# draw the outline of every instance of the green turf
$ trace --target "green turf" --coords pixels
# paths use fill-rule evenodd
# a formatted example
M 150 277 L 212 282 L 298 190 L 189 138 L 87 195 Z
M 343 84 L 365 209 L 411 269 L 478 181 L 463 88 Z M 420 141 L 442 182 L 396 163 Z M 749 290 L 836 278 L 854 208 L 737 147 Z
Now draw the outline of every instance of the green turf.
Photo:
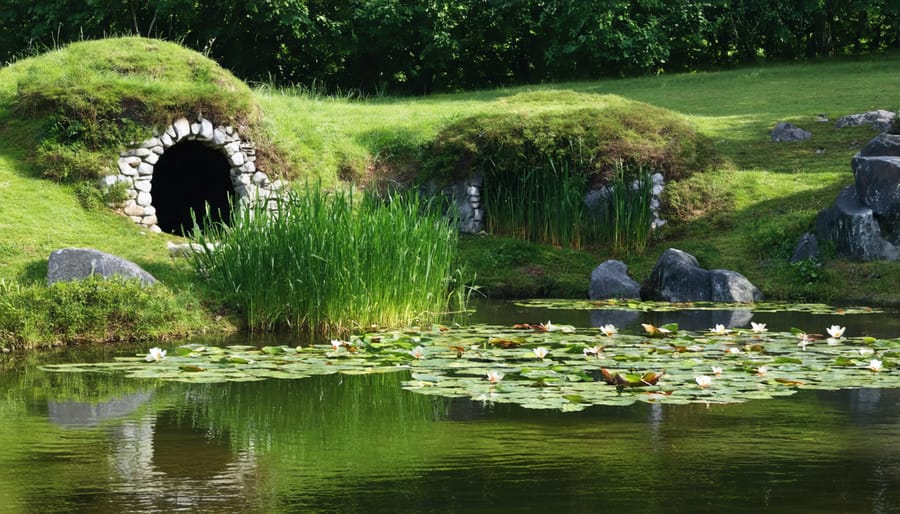
M 789 265 L 786 260 L 797 238 L 812 226 L 817 211 L 830 205 L 840 189 L 853 182 L 849 158 L 876 133 L 870 128 L 835 129 L 832 122 L 840 116 L 878 108 L 898 110 L 900 98 L 900 53 L 863 58 L 618 80 L 538 85 L 416 98 L 355 98 L 322 96 L 297 89 L 258 88 L 249 92 L 251 103 L 261 107 L 262 130 L 293 177 L 319 177 L 326 186 L 341 186 L 340 178 L 395 177 L 416 169 L 402 169 L 404 157 L 430 143 L 444 127 L 461 118 L 486 113 L 559 111 L 639 101 L 679 113 L 714 142 L 720 160 L 711 171 L 669 186 L 671 221 L 643 255 L 624 257 L 636 279 L 646 278 L 657 256 L 669 246 L 695 253 L 704 267 L 738 270 L 762 288 L 769 298 L 899 304 L 900 263 L 855 263 L 829 258 L 820 277 Z M 17 96 L 36 61 L 28 59 L 0 70 L 0 279 L 28 285 L 42 283 L 50 251 L 67 246 L 88 246 L 127 257 L 147 268 L 173 290 L 192 292 L 195 287 L 191 270 L 169 258 L 165 243 L 171 236 L 153 235 L 106 209 L 85 210 L 73 195 L 73 187 L 42 179 L 34 157 L 34 144 L 46 128 L 18 108 Z M 519 244 L 487 239 L 463 239 L 462 253 L 486 291 L 496 294 L 571 296 L 586 293 L 589 269 L 612 255 L 606 248 L 575 252 L 532 246 L 513 265 L 490 255 L 499 246 Z M 814 132 L 811 140 L 798 143 L 772 143 L 768 133 L 778 121 L 789 121 Z M 32 87 L 74 71 L 64 67 L 32 83 Z M 51 62 L 70 67 L 80 62 L 53 54 Z M 108 44 L 110 54 L 93 57 L 119 62 Z M 819 113 L 828 114 L 831 123 L 816 122 Z M 523 274 L 535 283 L 521 288 Z

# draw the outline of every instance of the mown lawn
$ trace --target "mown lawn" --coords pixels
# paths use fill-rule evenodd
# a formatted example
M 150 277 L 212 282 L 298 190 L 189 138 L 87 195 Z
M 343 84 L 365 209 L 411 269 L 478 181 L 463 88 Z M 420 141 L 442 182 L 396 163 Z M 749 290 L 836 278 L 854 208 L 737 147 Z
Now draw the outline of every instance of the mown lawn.
M 849 158 L 876 133 L 870 128 L 835 129 L 833 123 L 839 116 L 879 108 L 900 109 L 900 54 L 859 59 L 747 68 L 720 72 L 528 86 L 415 98 L 364 98 L 321 96 L 301 89 L 256 88 L 253 93 L 263 112 L 264 128 L 296 178 L 320 179 L 326 187 L 340 187 L 339 177 L 391 176 L 398 157 L 422 150 L 449 122 L 480 113 L 517 111 L 530 113 L 592 106 L 617 101 L 614 95 L 679 112 L 713 141 L 720 159 L 713 169 L 669 187 L 671 223 L 660 232 L 644 255 L 615 256 L 625 261 L 637 280 L 647 277 L 657 256 L 669 246 L 695 253 L 704 267 L 738 270 L 762 288 L 769 298 L 898 305 L 896 285 L 900 280 L 900 263 L 854 263 L 828 258 L 821 278 L 786 262 L 798 237 L 811 228 L 816 213 L 831 204 L 839 190 L 852 182 Z M 67 246 L 93 247 L 137 261 L 179 294 L 195 294 L 194 272 L 169 257 L 165 243 L 171 236 L 150 234 L 108 210 L 84 210 L 71 187 L 38 178 L 27 141 L 36 128 L 10 114 L 9 106 L 21 74 L 9 67 L 0 70 L 0 126 L 6 136 L 0 143 L 0 280 L 30 285 L 42 283 L 50 251 Z M 577 296 L 586 294 L 590 268 L 613 255 L 602 246 L 576 252 L 487 237 L 462 239 L 462 260 L 490 296 Z M 768 132 L 778 121 L 790 121 L 815 133 L 811 140 L 798 143 L 771 143 Z M 817 114 L 827 114 L 831 122 L 816 122 Z

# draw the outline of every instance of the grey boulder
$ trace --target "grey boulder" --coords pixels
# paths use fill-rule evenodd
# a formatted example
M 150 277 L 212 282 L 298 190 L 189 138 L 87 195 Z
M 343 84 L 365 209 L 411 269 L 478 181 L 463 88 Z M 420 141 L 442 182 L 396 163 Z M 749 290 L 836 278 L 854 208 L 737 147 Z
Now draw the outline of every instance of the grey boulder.
M 589 299 L 625 298 L 640 298 L 640 284 L 632 279 L 627 274 L 627 267 L 623 262 L 616 260 L 608 260 L 597 266 L 592 272 L 589 288 Z
M 157 283 L 155 278 L 136 264 L 125 259 L 93 249 L 85 248 L 66 248 L 52 252 L 49 257 L 47 280 L 48 284 L 82 279 L 95 275 L 107 278 L 114 277 L 135 278 L 139 279 L 146 285 Z
M 779 122 L 771 132 L 772 141 L 779 142 L 786 142 L 801 141 L 809 139 L 812 137 L 812 133 L 787 122 Z
M 882 231 L 872 209 L 862 203 L 858 200 L 853 186 L 848 186 L 838 196 L 833 207 L 819 212 L 816 219 L 816 235 L 819 240 L 832 241 L 835 245 L 838 254 L 852 259 L 864 261 L 879 260 L 897 260 L 900 249 L 882 236 Z
M 762 293 L 741 274 L 727 270 L 707 270 L 700 267 L 696 258 L 689 253 L 673 248 L 665 250 L 657 261 L 642 291 L 642 296 L 650 300 L 665 301 L 678 303 L 685 302 L 710 301 L 732 303 L 750 303 L 762 300 Z
M 881 109 L 862 113 L 847 115 L 839 118 L 835 124 L 835 128 L 842 128 L 856 126 L 869 125 L 880 132 L 886 131 L 890 128 L 895 116 L 893 112 Z

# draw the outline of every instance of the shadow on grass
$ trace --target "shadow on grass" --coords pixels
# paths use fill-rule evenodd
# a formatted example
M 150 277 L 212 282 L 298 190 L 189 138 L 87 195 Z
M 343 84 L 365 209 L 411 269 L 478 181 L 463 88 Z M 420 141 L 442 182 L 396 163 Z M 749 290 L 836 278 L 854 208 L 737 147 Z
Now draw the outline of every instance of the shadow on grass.
M 48 259 L 37 259 L 39 260 L 34 260 L 25 265 L 22 271 L 17 277 L 17 281 L 23 285 L 45 285 L 47 280 L 48 266 Z

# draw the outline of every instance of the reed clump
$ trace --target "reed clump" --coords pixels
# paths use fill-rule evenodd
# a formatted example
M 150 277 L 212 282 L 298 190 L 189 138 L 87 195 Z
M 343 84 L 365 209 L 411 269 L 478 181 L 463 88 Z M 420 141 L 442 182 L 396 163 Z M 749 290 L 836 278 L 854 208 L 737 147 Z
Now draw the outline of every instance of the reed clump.
M 383 198 L 368 196 L 358 199 L 352 191 L 327 193 L 320 187 L 309 187 L 272 201 L 275 205 L 263 203 L 235 210 L 230 225 L 218 224 L 194 232 L 195 241 L 210 249 L 194 254 L 193 262 L 198 272 L 205 276 L 209 287 L 229 305 L 241 312 L 251 330 L 292 330 L 313 335 L 341 335 L 363 327 L 378 326 L 402 326 L 433 321 L 446 312 L 464 307 L 461 273 L 457 268 L 457 230 L 436 205 L 414 194 L 404 194 Z
M 601 189 L 601 199 L 595 206 L 588 206 L 585 198 L 590 178 L 584 170 L 583 163 L 564 161 L 561 165 L 548 160 L 546 165 L 514 169 L 491 168 L 485 175 L 483 193 L 484 197 L 486 230 L 495 235 L 513 237 L 538 243 L 577 249 L 599 245 L 606 247 L 615 255 L 641 254 L 646 247 L 651 235 L 652 215 L 651 211 L 652 185 L 649 175 L 643 168 L 617 163 L 612 174 Z

